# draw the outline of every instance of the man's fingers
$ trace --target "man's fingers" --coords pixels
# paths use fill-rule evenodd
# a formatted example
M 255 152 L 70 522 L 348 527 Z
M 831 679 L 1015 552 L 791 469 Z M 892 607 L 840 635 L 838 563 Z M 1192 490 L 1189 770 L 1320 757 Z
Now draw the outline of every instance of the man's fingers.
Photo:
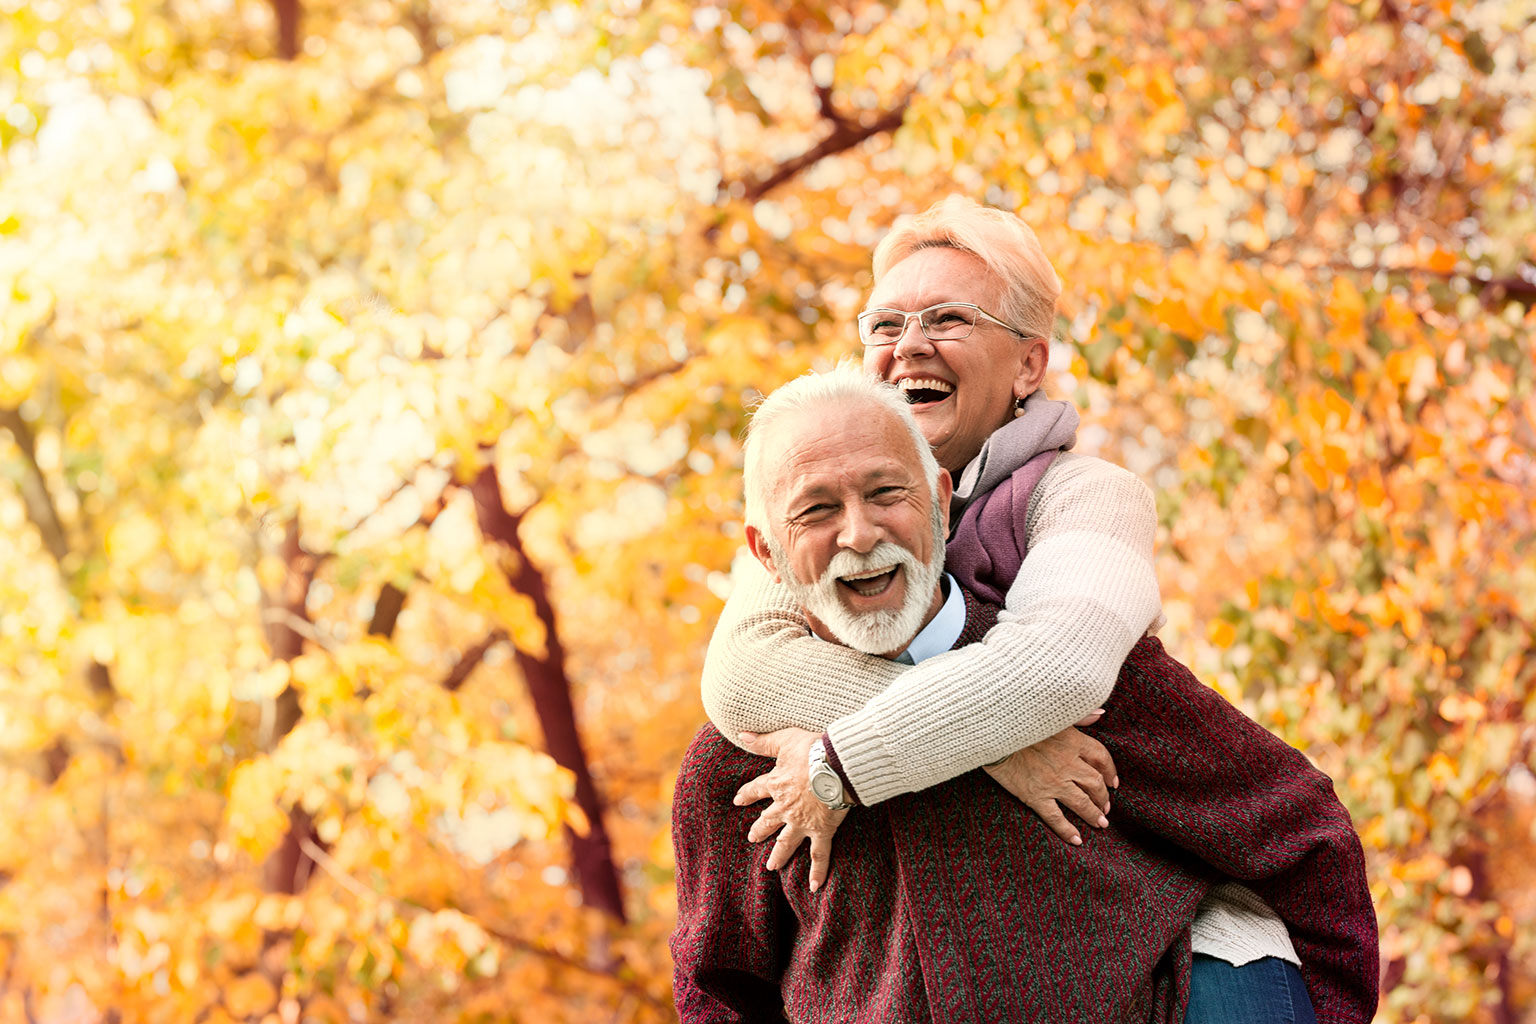
M 815 893 L 828 878 L 832 843 L 831 836 L 818 835 L 811 836 L 810 851 L 811 863 L 809 877 L 810 890 Z
M 742 786 L 733 797 L 733 803 L 738 806 L 743 806 L 769 798 L 771 794 L 768 787 L 769 776 L 765 774 L 757 777 Z
M 804 839 L 806 834 L 793 826 L 789 826 L 782 830 L 771 851 L 765 866 L 767 870 L 778 870 L 788 863 L 797 848 Z
M 772 733 L 767 735 L 744 731 L 737 734 L 742 747 L 753 753 L 765 756 L 775 756 L 770 748 Z
M 1106 712 L 1102 707 L 1090 712 L 1082 719 L 1075 723 L 1075 727 L 1080 728 L 1085 728 L 1094 725 L 1102 716 Z
M 770 837 L 784 825 L 783 820 L 770 812 L 766 811 L 755 820 L 749 830 L 747 837 L 750 843 L 759 843 Z
M 1068 843 L 1074 845 L 1081 845 L 1082 840 L 1077 828 L 1065 817 L 1054 800 L 1033 801 L 1028 805 L 1055 834 Z

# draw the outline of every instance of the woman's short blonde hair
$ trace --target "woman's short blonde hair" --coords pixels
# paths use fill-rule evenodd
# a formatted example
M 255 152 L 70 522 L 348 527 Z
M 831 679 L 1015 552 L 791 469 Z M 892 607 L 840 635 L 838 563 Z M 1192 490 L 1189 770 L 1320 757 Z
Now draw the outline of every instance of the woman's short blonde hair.
M 873 252 L 873 268 L 875 284 L 894 266 L 923 248 L 946 247 L 968 252 L 979 258 L 1005 285 L 998 310 L 988 310 L 1023 333 L 1049 339 L 1053 335 L 1057 305 L 1061 292 L 1060 280 L 1032 230 L 1015 214 L 982 205 L 966 197 L 952 194 L 919 214 L 901 217 Z

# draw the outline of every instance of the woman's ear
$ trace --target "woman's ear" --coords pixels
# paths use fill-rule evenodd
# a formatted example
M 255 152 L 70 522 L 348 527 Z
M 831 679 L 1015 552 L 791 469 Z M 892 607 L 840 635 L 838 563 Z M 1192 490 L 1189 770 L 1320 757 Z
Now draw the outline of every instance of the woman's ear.
M 1040 388 L 1045 376 L 1049 354 L 1049 340 L 1038 338 L 1031 338 L 1020 342 L 1025 348 L 1019 365 L 1020 369 L 1013 383 L 1013 395 L 1019 403 Z

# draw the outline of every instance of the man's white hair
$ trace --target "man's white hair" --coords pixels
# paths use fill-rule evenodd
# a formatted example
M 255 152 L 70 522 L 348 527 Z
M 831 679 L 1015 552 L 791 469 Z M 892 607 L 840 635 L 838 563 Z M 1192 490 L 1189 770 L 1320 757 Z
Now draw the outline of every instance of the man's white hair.
M 906 400 L 896 387 L 864 372 L 857 362 L 845 360 L 829 371 L 808 373 L 781 386 L 759 404 L 752 415 L 744 445 L 744 516 L 746 523 L 772 536 L 767 513 L 764 473 L 765 438 L 774 422 L 790 414 L 810 410 L 839 407 L 862 401 L 884 407 L 897 417 L 911 436 L 931 495 L 937 496 L 939 466 Z

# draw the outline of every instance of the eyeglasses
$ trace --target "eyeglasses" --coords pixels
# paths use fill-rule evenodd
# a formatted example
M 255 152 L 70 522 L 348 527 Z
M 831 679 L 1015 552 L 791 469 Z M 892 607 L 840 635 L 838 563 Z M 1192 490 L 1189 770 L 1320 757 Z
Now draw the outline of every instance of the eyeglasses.
M 881 346 L 895 343 L 905 334 L 909 319 L 916 316 L 922 335 L 931 340 L 961 340 L 971 335 L 978 320 L 984 320 L 1000 326 L 1026 340 L 1034 337 L 1020 331 L 971 303 L 950 302 L 937 304 L 915 312 L 884 308 L 871 309 L 859 314 L 857 318 L 860 341 L 866 346 Z

